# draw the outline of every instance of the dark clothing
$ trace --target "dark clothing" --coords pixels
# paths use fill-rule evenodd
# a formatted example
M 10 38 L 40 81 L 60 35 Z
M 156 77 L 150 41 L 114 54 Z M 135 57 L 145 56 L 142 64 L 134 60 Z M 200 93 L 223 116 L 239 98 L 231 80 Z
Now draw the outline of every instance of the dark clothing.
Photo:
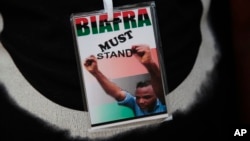
M 1 35 L 1 41 L 3 45 L 8 51 L 19 69 L 27 80 L 42 94 L 51 100 L 63 106 L 79 110 L 83 110 L 82 94 L 80 86 L 71 27 L 70 20 L 71 13 L 80 12 L 86 12 L 104 9 L 102 0 L 91 0 L 87 2 L 83 0 L 60 1 L 46 0 L 26 1 L 28 0 L 0 0 L 0 9 L 4 22 L 4 29 Z M 191 70 L 195 61 L 201 40 L 200 31 L 200 21 L 202 8 L 200 0 L 193 0 L 189 1 L 181 0 L 173 0 L 163 1 L 157 0 L 156 7 L 162 42 L 164 49 L 164 55 L 167 72 L 168 89 L 171 91 L 177 87 L 185 78 Z M 149 0 L 135 0 L 131 1 L 121 0 L 113 0 L 114 6 L 118 6 L 146 1 Z
M 4 29 L 1 35 L 1 41 L 12 57 L 17 66 L 28 81 L 45 96 L 55 102 L 66 107 L 79 110 L 84 110 L 82 104 L 82 96 L 80 86 L 69 17 L 71 13 L 78 12 L 84 12 L 103 9 L 102 0 L 92 0 L 88 1 L 80 0 L 63 1 L 43 0 L 36 0 L 32 1 L 22 0 L 0 0 L 0 11 L 2 14 L 4 22 Z M 126 133 L 117 135 L 110 138 L 103 138 L 103 140 L 115 141 L 144 140 L 151 138 L 166 140 L 170 139 L 177 140 L 199 140 L 211 138 L 212 139 L 233 139 L 234 130 L 243 126 L 231 126 L 236 123 L 237 115 L 237 109 L 235 99 L 235 83 L 233 70 L 234 66 L 231 52 L 230 23 L 228 19 L 230 5 L 228 0 L 211 0 L 211 7 L 209 7 L 209 21 L 213 31 L 213 35 L 216 39 L 216 45 L 221 56 L 214 68 L 208 75 L 209 81 L 204 83 L 201 88 L 197 88 L 198 97 L 195 97 L 197 101 L 187 112 L 183 113 L 179 112 L 173 114 L 173 120 L 168 122 L 163 122 L 160 126 L 131 130 Z M 202 12 L 201 0 L 156 0 L 156 6 L 163 49 L 167 74 L 167 79 L 170 92 L 176 88 L 186 77 L 192 68 L 196 58 L 201 43 L 200 28 L 201 25 L 200 20 Z M 0 121 L 1 133 L 0 140 L 11 140 L 40 141 L 49 140 L 68 141 L 75 141 L 81 139 L 68 139 L 68 131 L 59 130 L 53 130 L 50 126 L 46 126 L 32 115 L 28 114 L 23 110 L 14 105 L 8 96 L 7 90 L 5 90 L 4 85 L 0 83 L 0 103 L 1 119 Z M 145 0 L 113 0 L 114 6 L 140 2 Z M 224 135 L 228 132 L 228 136 Z

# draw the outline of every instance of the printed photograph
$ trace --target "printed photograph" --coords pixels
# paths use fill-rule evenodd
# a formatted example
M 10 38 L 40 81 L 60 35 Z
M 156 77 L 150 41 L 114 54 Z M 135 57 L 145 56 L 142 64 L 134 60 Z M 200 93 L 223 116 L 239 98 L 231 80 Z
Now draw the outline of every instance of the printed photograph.
M 165 73 L 159 53 L 160 43 L 158 39 L 158 34 L 156 20 L 153 12 L 154 8 L 151 4 L 147 6 L 143 5 L 115 11 L 113 21 L 107 21 L 107 14 L 99 12 L 85 13 L 72 16 L 72 23 L 74 28 L 76 41 L 76 48 L 79 60 L 79 66 L 82 79 L 83 95 L 85 98 L 90 117 L 91 123 L 93 127 L 144 118 L 155 117 L 159 115 L 167 115 L 167 109 L 165 95 L 167 92 L 167 85 L 162 76 Z

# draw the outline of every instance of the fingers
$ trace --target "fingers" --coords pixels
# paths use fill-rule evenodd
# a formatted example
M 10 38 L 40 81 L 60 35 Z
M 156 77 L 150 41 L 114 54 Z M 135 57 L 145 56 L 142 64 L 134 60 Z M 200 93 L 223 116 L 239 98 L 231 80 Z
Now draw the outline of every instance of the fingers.
M 86 66 L 91 66 L 91 65 L 93 61 L 94 60 L 86 60 L 84 64 Z
M 84 63 L 85 66 L 87 67 L 92 65 L 92 63 L 96 61 L 96 57 L 93 55 L 91 55 L 87 58 L 86 59 Z
M 150 49 L 148 45 L 134 45 L 131 47 L 132 53 L 136 54 L 140 56 L 143 56 L 147 51 L 148 53 Z

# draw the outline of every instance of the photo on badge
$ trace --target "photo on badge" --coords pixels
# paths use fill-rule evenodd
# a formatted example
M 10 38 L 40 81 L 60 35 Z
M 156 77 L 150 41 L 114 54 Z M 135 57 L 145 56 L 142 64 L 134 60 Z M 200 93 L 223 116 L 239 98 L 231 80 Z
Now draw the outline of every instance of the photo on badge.
M 75 42 L 75 47 L 79 69 L 79 76 L 81 81 L 83 100 L 88 111 L 91 125 L 90 129 L 105 129 L 103 128 L 128 124 L 130 123 L 134 124 L 157 119 L 166 119 L 168 116 L 167 104 L 165 98 L 168 92 L 163 54 L 158 27 L 157 18 L 155 9 L 156 7 L 154 2 L 146 2 L 118 7 L 114 7 L 113 12 L 113 21 L 108 21 L 108 14 L 102 10 L 85 13 L 75 13 L 71 15 L 71 20 L 73 35 Z

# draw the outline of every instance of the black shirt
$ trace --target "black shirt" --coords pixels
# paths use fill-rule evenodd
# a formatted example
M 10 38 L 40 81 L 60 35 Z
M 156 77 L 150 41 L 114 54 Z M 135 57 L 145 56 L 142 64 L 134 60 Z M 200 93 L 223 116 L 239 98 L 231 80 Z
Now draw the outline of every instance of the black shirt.
M 70 14 L 80 12 L 86 12 L 103 9 L 103 0 L 93 0 L 89 1 L 79 0 L 64 1 L 42 0 L 31 1 L 25 0 L 10 0 L 6 1 L 2 0 L 0 3 L 0 9 L 4 22 L 4 28 L 1 34 L 1 41 L 3 45 L 8 51 L 19 69 L 26 79 L 42 94 L 51 100 L 63 106 L 79 110 L 83 110 L 83 102 L 82 98 L 83 94 L 81 91 L 73 41 L 72 32 L 70 21 Z M 186 77 L 193 67 L 201 41 L 200 28 L 200 21 L 202 10 L 202 6 L 200 0 L 167 0 L 169 1 L 156 0 L 156 6 L 164 57 L 167 76 L 168 88 L 169 92 L 176 88 Z M 148 0 L 130 0 L 132 1 L 122 0 L 113 1 L 114 7 L 129 4 L 146 1 Z

